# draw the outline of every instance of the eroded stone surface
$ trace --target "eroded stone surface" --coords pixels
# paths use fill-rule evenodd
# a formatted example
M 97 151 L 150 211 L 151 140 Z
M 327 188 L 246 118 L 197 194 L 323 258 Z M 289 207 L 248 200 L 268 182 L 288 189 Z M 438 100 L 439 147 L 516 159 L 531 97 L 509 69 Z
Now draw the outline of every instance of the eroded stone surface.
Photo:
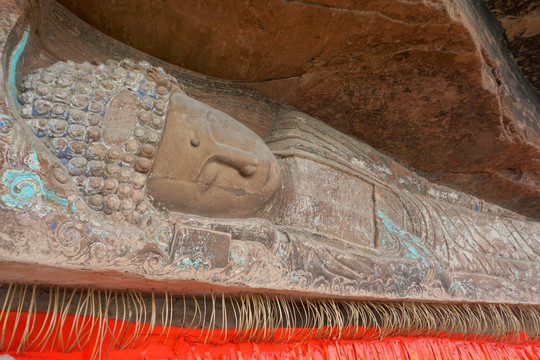
M 268 219 L 225 220 L 170 213 L 155 214 L 153 224 L 142 228 L 123 224 L 114 225 L 96 216 L 94 210 L 85 208 L 82 194 L 65 187 L 53 192 L 47 174 L 54 161 L 47 152 L 38 154 L 30 146 L 2 139 L 2 147 L 13 146 L 21 151 L 3 159 L 1 208 L 3 213 L 2 239 L 0 253 L 7 269 L 20 269 L 2 274 L 6 280 L 21 280 L 22 273 L 40 282 L 50 281 L 28 267 L 26 273 L 17 266 L 24 258 L 47 268 L 56 268 L 65 275 L 56 282 L 120 287 L 124 285 L 142 289 L 166 287 L 173 291 L 205 289 L 205 282 L 213 289 L 263 288 L 270 291 L 393 299 L 535 303 L 538 290 L 539 224 L 461 193 L 428 183 L 367 146 L 299 112 L 284 112 L 277 121 L 266 139 L 286 175 L 281 194 L 259 216 Z M 337 192 L 343 185 L 362 191 L 361 197 L 372 200 L 358 201 L 354 198 L 346 205 L 356 208 L 366 222 L 373 221 L 374 227 L 366 225 L 362 233 L 355 233 L 355 223 L 339 216 L 342 205 L 328 188 L 329 179 Z M 322 222 L 311 212 L 298 213 L 298 219 L 287 219 L 290 207 L 299 208 L 307 198 L 309 206 L 317 207 L 301 190 L 305 188 L 317 190 Z M 117 279 L 117 269 L 122 269 L 123 284 L 108 282 L 108 276 Z M 312 176 L 293 171 L 300 164 Z M 19 131 L 19 124 L 13 123 L 12 135 Z M 11 122 L 13 118 L 6 111 L 4 117 Z M 504 294 L 499 291 L 501 284 L 506 288 Z M 336 224 L 343 229 L 336 233 Z M 194 288 L 193 281 L 202 283 Z M 300 195 L 290 197 L 290 192 Z

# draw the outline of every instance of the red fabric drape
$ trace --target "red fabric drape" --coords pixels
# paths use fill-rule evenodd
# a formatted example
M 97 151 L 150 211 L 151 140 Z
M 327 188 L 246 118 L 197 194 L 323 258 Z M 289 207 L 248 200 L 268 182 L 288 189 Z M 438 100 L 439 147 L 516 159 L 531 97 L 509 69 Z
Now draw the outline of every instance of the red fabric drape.
M 345 359 L 484 359 L 540 359 L 540 341 L 531 339 L 524 334 L 513 334 L 504 341 L 493 342 L 494 337 L 486 336 L 470 341 L 466 336 L 458 334 L 443 334 L 444 337 L 390 337 L 374 340 L 299 340 L 315 334 L 315 329 L 295 329 L 295 336 L 289 339 L 287 329 L 276 329 L 272 338 L 281 342 L 242 342 L 237 330 L 227 330 L 189 329 L 173 327 L 167 329 L 157 326 L 150 330 L 149 324 L 139 326 L 122 321 L 104 320 L 87 316 L 77 318 L 71 315 L 59 315 L 51 327 L 51 314 L 37 313 L 30 316 L 24 312 L 19 313 L 11 312 L 0 319 L 2 353 L 8 353 L 18 360 L 45 359 L 72 360 L 100 359 L 121 360 L 136 359 L 147 360 L 170 359 L 255 359 L 259 360 L 274 359 L 338 360 Z M 375 328 L 349 328 L 348 331 L 362 331 L 374 337 L 381 331 Z M 244 332 L 245 334 L 266 336 L 270 330 L 257 329 Z M 127 347 L 120 350 L 118 343 L 120 339 L 136 339 Z M 322 330 L 338 334 L 339 328 L 327 328 Z M 84 329 L 77 338 L 72 328 Z M 28 349 L 23 352 L 17 350 L 20 344 Z M 50 336 L 46 331 L 51 328 Z M 236 342 L 229 341 L 234 337 Z

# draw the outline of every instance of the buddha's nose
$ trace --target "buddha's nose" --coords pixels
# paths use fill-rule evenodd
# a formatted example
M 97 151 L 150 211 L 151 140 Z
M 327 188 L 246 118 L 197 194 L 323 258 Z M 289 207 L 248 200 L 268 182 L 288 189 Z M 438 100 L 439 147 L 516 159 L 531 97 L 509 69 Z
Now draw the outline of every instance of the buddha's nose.
M 256 155 L 250 152 L 236 148 L 231 146 L 220 144 L 217 154 L 213 157 L 215 161 L 222 163 L 237 169 L 242 176 L 248 177 L 254 174 L 257 169 L 259 161 Z

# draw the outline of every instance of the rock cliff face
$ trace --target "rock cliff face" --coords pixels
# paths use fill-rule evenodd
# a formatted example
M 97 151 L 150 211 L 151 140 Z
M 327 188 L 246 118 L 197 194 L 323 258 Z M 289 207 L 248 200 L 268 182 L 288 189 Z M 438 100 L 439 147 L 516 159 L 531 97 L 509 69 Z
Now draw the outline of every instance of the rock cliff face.
M 536 0 L 519 2 L 496 0 L 486 0 L 486 3 L 495 16 L 499 19 L 505 33 L 505 37 L 508 48 L 527 78 L 535 87 L 538 91 L 540 88 L 540 69 L 538 64 L 540 64 L 540 1 Z
M 537 91 L 526 80 L 506 48 L 500 24 L 482 1 L 455 1 L 450 5 L 445 1 L 357 1 L 338 0 L 290 1 L 270 0 L 264 3 L 251 1 L 216 1 L 181 3 L 167 1 L 155 2 L 144 0 L 91 0 L 87 1 L 61 0 L 60 2 L 88 23 L 109 35 L 154 56 L 197 72 L 224 80 L 230 85 L 251 87 L 272 98 L 278 99 L 320 119 L 346 133 L 363 140 L 417 170 L 430 179 L 464 191 L 532 217 L 540 218 L 540 98 Z M 537 4 L 525 7 L 495 0 L 487 3 L 501 20 L 510 49 L 530 80 L 538 89 L 538 43 Z M 264 133 L 267 123 L 253 123 L 258 133 Z

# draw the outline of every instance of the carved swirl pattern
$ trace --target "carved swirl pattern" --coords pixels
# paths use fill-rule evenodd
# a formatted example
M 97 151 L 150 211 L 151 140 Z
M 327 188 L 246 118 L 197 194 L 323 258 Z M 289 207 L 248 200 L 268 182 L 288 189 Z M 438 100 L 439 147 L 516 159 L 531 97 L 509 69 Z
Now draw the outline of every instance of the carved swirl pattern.
M 63 223 L 58 226 L 56 238 L 61 247 L 54 247 L 55 250 L 59 250 L 63 254 L 68 257 L 72 257 L 78 254 L 81 250 L 81 245 L 82 239 L 84 239 L 87 233 L 88 229 L 84 224 L 74 221 L 70 221 Z
M 75 220 L 70 220 L 61 223 L 57 226 L 56 233 L 56 242 L 50 244 L 50 248 L 53 252 L 61 254 L 67 258 L 69 262 L 82 263 L 128 265 L 134 261 L 134 251 L 128 248 L 134 244 L 141 244 L 140 239 L 141 235 L 139 231 L 130 231 L 125 229 L 121 229 L 114 233 L 95 228 L 86 223 Z M 145 259 L 150 262 L 142 266 L 150 273 L 156 273 L 158 262 L 155 257 L 159 257 L 159 263 L 163 258 L 163 253 L 158 249 L 156 250 L 143 248 L 143 249 L 136 251 L 139 259 Z M 140 265 L 144 263 L 144 261 L 139 260 Z
M 1 200 L 8 207 L 16 209 L 28 209 L 34 207 L 37 203 L 43 206 L 47 206 L 42 201 L 43 198 L 64 206 L 67 206 L 68 202 L 67 199 L 58 197 L 53 191 L 46 189 L 42 181 L 38 175 L 30 171 L 24 170 L 17 170 L 7 169 L 2 176 L 2 183 L 6 184 L 10 190 L 10 193 L 2 195 Z
M 40 195 L 41 191 L 39 182 L 34 178 L 25 178 L 17 177 L 12 183 L 10 187 L 13 198 L 17 199 L 18 203 L 22 207 L 20 208 L 31 207 L 35 202 L 32 198 Z
M 162 248 L 164 252 L 168 254 L 170 251 L 170 246 L 171 246 L 174 234 L 174 230 L 173 225 L 167 223 L 163 223 L 156 229 L 155 233 L 154 238 L 157 244 Z
M 147 252 L 143 262 L 142 263 L 142 267 L 143 273 L 148 274 L 154 274 L 159 272 L 162 264 L 163 262 L 163 256 L 160 254 L 156 252 Z
M 247 257 L 248 251 L 246 248 L 246 246 L 238 242 L 234 242 L 231 247 L 230 252 L 230 256 L 233 262 L 238 265 L 244 264 L 247 260 Z

